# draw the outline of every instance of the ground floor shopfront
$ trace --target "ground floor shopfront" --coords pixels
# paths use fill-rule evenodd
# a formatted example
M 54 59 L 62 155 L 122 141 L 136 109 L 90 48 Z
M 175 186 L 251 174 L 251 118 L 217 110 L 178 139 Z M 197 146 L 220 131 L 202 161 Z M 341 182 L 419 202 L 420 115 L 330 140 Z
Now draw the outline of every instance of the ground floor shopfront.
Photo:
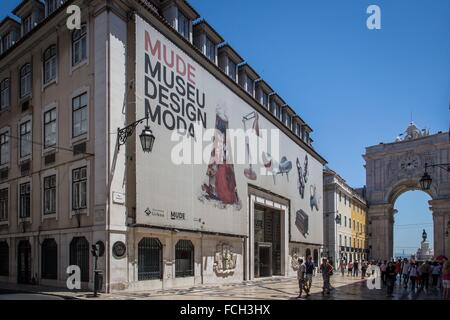
M 290 207 L 289 200 L 260 190 L 251 189 L 247 200 L 248 216 L 248 235 L 238 235 L 158 227 L 147 225 L 130 225 L 125 232 L 111 233 L 110 242 L 113 247 L 110 266 L 111 274 L 110 291 L 138 291 L 182 288 L 205 284 L 214 284 L 237 283 L 247 280 L 277 276 L 295 276 L 297 271 L 293 268 L 298 257 L 312 256 L 317 264 L 322 254 L 322 245 L 290 241 L 289 236 Z M 127 253 L 122 255 L 116 253 L 114 248 L 118 243 L 125 244 Z
M 69 275 L 66 268 L 71 265 L 77 265 L 80 269 L 80 279 L 81 289 L 93 289 L 94 260 L 91 253 L 91 245 L 101 240 L 104 244 L 105 230 L 93 228 L 78 228 L 64 230 L 15 234 L 0 237 L 0 282 L 61 287 L 67 287 L 67 279 Z M 100 258 L 98 262 L 98 269 L 105 269 L 104 259 Z

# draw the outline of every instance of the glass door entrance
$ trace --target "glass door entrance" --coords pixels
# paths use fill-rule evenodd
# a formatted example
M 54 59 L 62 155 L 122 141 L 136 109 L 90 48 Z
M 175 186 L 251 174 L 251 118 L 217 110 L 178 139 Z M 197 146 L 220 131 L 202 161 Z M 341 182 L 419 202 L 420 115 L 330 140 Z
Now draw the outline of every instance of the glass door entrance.
M 254 239 L 255 273 L 255 277 L 270 277 L 273 275 L 281 275 L 281 212 L 273 209 L 257 205 L 255 206 L 254 223 Z

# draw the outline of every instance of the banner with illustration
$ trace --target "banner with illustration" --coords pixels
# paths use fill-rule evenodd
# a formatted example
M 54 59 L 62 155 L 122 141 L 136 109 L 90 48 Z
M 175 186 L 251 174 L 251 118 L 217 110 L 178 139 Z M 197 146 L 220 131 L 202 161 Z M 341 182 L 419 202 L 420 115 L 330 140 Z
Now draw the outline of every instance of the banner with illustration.
M 288 199 L 291 203 L 290 224 L 291 238 L 295 241 L 322 242 L 322 164 L 284 134 L 271 122 L 257 112 L 247 103 L 182 50 L 140 17 L 136 15 L 136 120 L 148 115 L 149 124 L 156 139 L 151 153 L 143 153 L 140 143 L 136 138 L 136 223 L 192 230 L 200 230 L 248 236 L 248 184 L 256 186 Z M 301 209 L 302 217 L 295 216 Z M 139 125 L 136 132 L 142 130 Z

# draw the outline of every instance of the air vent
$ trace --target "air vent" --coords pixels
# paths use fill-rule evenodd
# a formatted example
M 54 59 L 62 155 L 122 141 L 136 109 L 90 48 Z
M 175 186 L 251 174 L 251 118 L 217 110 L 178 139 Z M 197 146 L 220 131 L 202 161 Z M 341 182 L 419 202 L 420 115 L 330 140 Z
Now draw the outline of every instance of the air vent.
M 0 180 L 4 180 L 8 179 L 9 173 L 9 169 L 7 168 L 0 170 Z
M 21 176 L 24 176 L 29 175 L 30 171 L 30 161 L 27 161 L 23 163 L 20 166 Z
M 84 143 L 80 143 L 73 146 L 73 156 L 81 154 L 86 153 L 86 142 L 82 142 Z
M 53 153 L 46 155 L 44 158 L 44 164 L 47 165 L 53 164 L 55 161 L 56 157 L 55 153 Z
M 23 112 L 29 109 L 30 105 L 30 103 L 28 99 L 27 101 L 23 102 L 22 105 L 22 112 Z

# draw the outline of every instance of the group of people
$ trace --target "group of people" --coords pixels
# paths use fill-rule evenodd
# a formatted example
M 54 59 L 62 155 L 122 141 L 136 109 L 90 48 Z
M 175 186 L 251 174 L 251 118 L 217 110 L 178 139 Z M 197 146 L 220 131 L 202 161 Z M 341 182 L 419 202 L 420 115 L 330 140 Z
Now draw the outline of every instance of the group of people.
M 388 297 L 392 297 L 394 289 L 396 283 L 403 286 L 405 290 L 409 289 L 413 293 L 423 289 L 428 293 L 430 288 L 435 290 L 440 289 L 444 300 L 450 300 L 450 264 L 445 257 L 438 261 L 429 261 L 421 262 L 414 259 L 402 259 L 387 261 L 353 261 L 348 262 L 341 260 L 339 264 L 339 268 L 342 276 L 358 277 L 361 271 L 361 279 L 374 274 L 379 270 L 382 284 L 386 286 Z M 309 255 L 305 261 L 301 258 L 298 259 L 298 264 L 297 275 L 299 286 L 299 299 L 304 291 L 309 297 L 313 277 L 316 266 Z M 332 289 L 330 280 L 333 273 L 334 269 L 328 259 L 324 258 L 318 268 L 323 280 L 322 295 L 329 294 Z
M 367 261 L 360 261 L 362 262 L 356 261 L 349 261 L 348 264 L 345 260 L 341 260 L 339 263 L 339 267 L 342 276 L 345 276 L 346 270 L 347 272 L 347 276 L 358 277 L 361 270 L 361 277 L 363 280 L 366 276 L 366 273 L 368 269 L 369 265 Z
M 297 275 L 299 287 L 299 293 L 298 298 L 302 298 L 303 290 L 306 294 L 306 298 L 310 295 L 310 291 L 312 283 L 313 276 L 315 273 L 315 269 L 316 267 L 313 261 L 311 256 L 308 256 L 304 262 L 302 258 L 298 258 L 298 264 Z M 319 266 L 319 270 L 322 275 L 323 281 L 322 294 L 330 294 L 332 288 L 331 285 L 330 278 L 333 274 L 333 268 L 326 258 L 324 258 L 321 265 Z
M 391 297 L 396 283 L 403 286 L 405 290 L 409 289 L 411 293 L 414 293 L 424 289 L 428 293 L 430 288 L 435 290 L 439 288 L 442 290 L 442 296 L 444 300 L 448 300 L 450 296 L 450 264 L 446 258 L 444 258 L 438 261 L 425 261 L 423 262 L 405 258 L 403 260 L 379 261 L 375 264 L 380 268 L 382 282 L 387 288 L 387 295 Z

